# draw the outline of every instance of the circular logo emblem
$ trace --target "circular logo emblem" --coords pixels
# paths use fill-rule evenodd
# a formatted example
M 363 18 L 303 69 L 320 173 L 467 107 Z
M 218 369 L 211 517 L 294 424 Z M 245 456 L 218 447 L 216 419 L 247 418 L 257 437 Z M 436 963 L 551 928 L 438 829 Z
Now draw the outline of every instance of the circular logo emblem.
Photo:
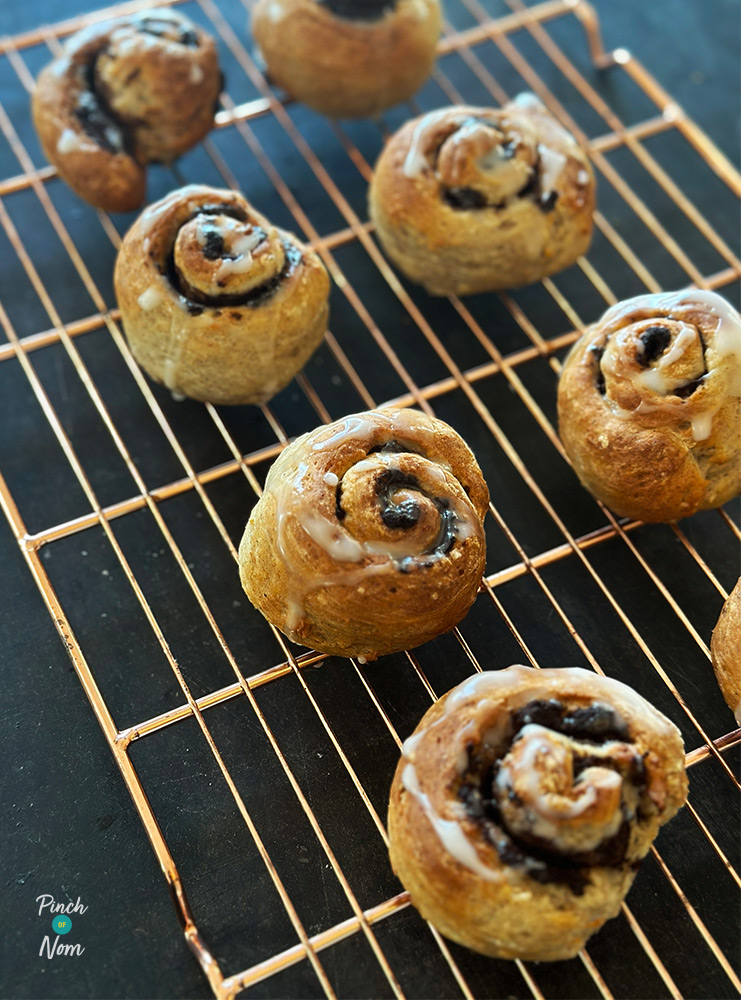
M 62 935 L 66 934 L 71 930 L 72 924 L 71 918 L 66 915 L 61 915 L 54 917 L 52 924 L 53 930 L 58 934 Z

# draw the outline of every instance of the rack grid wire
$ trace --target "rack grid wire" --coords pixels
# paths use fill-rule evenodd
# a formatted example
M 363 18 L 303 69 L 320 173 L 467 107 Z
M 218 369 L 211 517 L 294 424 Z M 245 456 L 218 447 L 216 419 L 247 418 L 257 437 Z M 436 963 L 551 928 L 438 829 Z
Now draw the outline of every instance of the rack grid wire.
M 170 170 L 155 167 L 150 177 L 151 199 L 188 180 L 242 188 L 275 221 L 295 230 L 318 250 L 333 279 L 332 330 L 314 360 L 271 405 L 236 410 L 176 402 L 141 374 L 122 335 L 109 278 L 126 222 L 79 204 L 44 163 L 23 108 L 37 71 L 69 34 L 88 23 L 148 6 L 138 0 L 0 41 L 0 72 L 15 79 L 19 104 L 0 108 L 0 219 L 3 266 L 15 293 L 0 299 L 0 399 L 6 378 L 26 381 L 27 406 L 35 415 L 33 442 L 1 467 L 0 501 L 128 788 L 173 896 L 183 932 L 215 995 L 524 996 L 733 996 L 738 994 L 738 860 L 735 752 L 741 742 L 711 678 L 708 633 L 737 575 L 740 529 L 731 506 L 677 524 L 650 527 L 615 517 L 579 490 L 554 429 L 555 382 L 564 353 L 588 323 L 621 297 L 689 283 L 733 295 L 741 263 L 730 246 L 741 175 L 644 67 L 624 49 L 604 51 L 595 10 L 583 0 L 547 0 L 529 8 L 519 0 L 449 0 L 435 75 L 416 101 L 376 122 L 332 123 L 274 93 L 245 33 L 249 5 L 232 0 L 190 0 L 181 7 L 216 35 L 227 74 L 214 134 Z M 541 666 L 577 662 L 628 681 L 670 715 L 684 732 L 692 778 L 690 803 L 657 842 L 621 912 L 574 961 L 551 966 L 485 960 L 446 941 L 417 916 L 387 867 L 384 804 L 398 749 L 429 703 L 468 673 L 515 661 Z M 249 607 L 238 586 L 235 546 L 270 463 L 295 434 L 384 400 L 443 416 L 473 445 L 490 483 L 489 560 L 475 608 L 454 632 L 416 651 L 366 665 L 300 652 Z M 594 247 L 570 271 L 521 292 L 432 302 L 398 277 L 383 258 L 364 212 L 365 189 L 384 139 L 410 114 L 448 102 L 503 103 L 520 89 L 532 89 L 590 153 L 599 180 Z M 700 172 L 708 200 L 698 205 L 682 189 Z

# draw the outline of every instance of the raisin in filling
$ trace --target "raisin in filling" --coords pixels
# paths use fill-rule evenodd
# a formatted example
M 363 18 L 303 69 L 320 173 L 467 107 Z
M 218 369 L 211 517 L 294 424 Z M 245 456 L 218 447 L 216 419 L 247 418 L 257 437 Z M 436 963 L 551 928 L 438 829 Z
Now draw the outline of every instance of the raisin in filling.
M 606 390 L 605 377 L 601 367 L 601 359 L 605 350 L 604 345 L 600 345 L 594 344 L 588 349 L 594 361 L 596 371 L 595 378 L 596 387 L 600 395 L 605 395 Z
M 165 17 L 158 17 L 153 13 L 142 16 L 136 19 L 136 28 L 140 31 L 158 37 L 168 38 L 176 27 L 178 32 L 177 38 L 171 40 L 186 47 L 195 49 L 199 47 L 198 33 L 192 28 L 180 25 Z
M 510 204 L 514 198 L 519 199 L 531 198 L 545 214 L 554 209 L 559 196 L 557 191 L 542 192 L 540 172 L 536 163 L 528 180 L 514 195 L 496 203 L 490 203 L 482 192 L 472 187 L 454 187 L 442 186 L 442 198 L 451 207 L 458 210 L 474 210 L 486 208 L 501 209 Z M 504 161 L 511 159 L 516 155 L 516 141 L 507 138 L 499 147 L 499 156 Z M 477 123 L 497 132 L 501 131 L 493 123 L 471 115 L 459 123 L 458 129 Z M 432 167 L 436 167 L 441 148 L 447 137 L 443 137 L 438 145 L 432 152 Z
M 663 354 L 670 342 L 671 338 L 671 333 L 669 329 L 663 326 L 657 325 L 649 327 L 640 334 L 639 341 L 643 346 L 642 351 L 639 356 L 639 361 L 644 367 L 648 367 L 651 363 L 659 358 Z
M 416 478 L 397 469 L 383 469 L 375 481 L 375 490 L 379 503 L 381 521 L 390 529 L 411 529 L 418 523 L 422 509 L 414 499 L 408 498 L 400 502 L 395 500 L 395 493 L 400 490 L 407 490 L 424 495 L 434 503 L 440 517 L 440 526 L 437 536 L 430 546 L 419 556 L 406 556 L 395 560 L 398 570 L 403 573 L 408 573 L 414 568 L 424 568 L 431 565 L 452 548 L 456 537 L 456 514 L 446 499 L 432 496 L 427 493 Z M 375 447 L 368 454 L 388 452 L 398 453 L 413 451 L 402 443 L 393 440 L 385 444 Z M 342 486 L 340 482 L 335 491 L 335 512 L 338 520 L 344 520 L 346 513 L 342 506 Z
M 396 0 L 319 0 L 320 5 L 328 7 L 334 14 L 345 19 L 370 21 L 379 20 L 390 10 L 394 9 L 396 5 Z
M 295 271 L 302 259 L 301 249 L 287 239 L 282 240 L 286 260 L 280 272 L 269 280 L 258 286 L 240 294 L 225 294 L 210 296 L 189 284 L 175 264 L 174 247 L 170 252 L 163 272 L 180 294 L 185 307 L 191 315 L 198 315 L 207 307 L 246 306 L 252 308 L 260 306 L 274 295 L 282 281 Z M 247 221 L 247 213 L 239 206 L 228 204 L 206 204 L 195 210 L 190 217 L 226 215 L 243 222 Z M 224 246 L 223 237 L 214 230 L 207 229 L 203 253 L 207 260 L 235 260 L 234 254 L 223 254 Z M 258 229 L 264 238 L 264 230 Z
M 496 780 L 501 761 L 524 726 L 535 724 L 564 735 L 584 746 L 575 747 L 573 770 L 575 782 L 582 772 L 591 767 L 611 768 L 610 758 L 588 751 L 588 745 L 600 746 L 611 741 L 627 741 L 629 737 L 627 727 L 608 706 L 597 704 L 578 709 L 568 709 L 560 700 L 532 700 L 513 714 L 511 735 L 506 746 L 497 750 L 472 744 L 467 747 L 467 766 L 457 794 L 470 816 L 481 828 L 486 839 L 497 851 L 503 864 L 522 868 L 533 881 L 566 885 L 577 895 L 582 895 L 590 880 L 588 868 L 593 865 L 620 868 L 624 866 L 630 834 L 629 817 L 625 815 L 616 833 L 599 844 L 596 849 L 579 853 L 559 853 L 545 840 L 532 835 L 515 835 L 506 828 L 497 797 Z M 646 773 L 643 758 L 637 753 L 622 778 L 640 790 L 646 786 Z M 515 791 L 509 789 L 510 800 L 518 800 Z

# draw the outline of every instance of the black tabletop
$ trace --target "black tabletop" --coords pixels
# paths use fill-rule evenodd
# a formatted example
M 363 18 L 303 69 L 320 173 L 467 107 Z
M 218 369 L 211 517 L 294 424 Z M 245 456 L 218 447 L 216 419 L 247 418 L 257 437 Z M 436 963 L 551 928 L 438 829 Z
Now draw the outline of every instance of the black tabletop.
M 0 779 L 0 800 L 6 821 L 3 846 L 4 926 L 0 950 L 0 991 L 6 997 L 210 997 L 205 977 L 187 949 L 159 867 L 114 761 L 6 519 L 0 516 L 0 615 L 4 765 Z M 741 9 L 735 0 L 690 3 L 594 0 L 607 47 L 624 46 L 634 53 L 731 159 L 737 160 L 739 123 L 738 44 Z M 22 413 L 30 394 L 21 372 L 0 364 L 0 396 L 18 419 L 5 422 L 6 440 L 0 447 L 0 471 L 10 470 L 16 488 L 29 497 L 27 509 L 42 525 L 49 510 L 61 511 L 56 520 L 76 516 L 74 490 L 60 474 L 48 444 L 23 434 Z M 178 701 L 171 683 L 157 678 L 148 689 L 150 646 L 99 619 L 88 623 L 85 639 L 102 675 L 132 671 L 131 714 L 166 710 Z M 162 816 L 177 815 L 180 827 L 165 830 L 175 843 L 187 836 L 189 796 L 209 795 L 213 769 L 205 759 L 192 760 L 178 779 L 168 775 L 168 761 L 185 758 L 189 722 L 172 728 L 157 758 L 136 761 Z M 233 834 L 219 825 L 219 805 L 210 821 L 208 871 L 226 883 L 237 879 L 253 897 L 258 948 L 233 951 L 245 965 L 290 939 L 270 908 L 259 903 L 265 876 L 249 863 L 235 866 L 221 839 Z M 81 550 L 105 572 L 102 538 L 79 536 L 50 547 L 47 568 L 66 606 L 94 607 L 89 590 L 107 584 L 70 566 Z M 2 3 L 0 32 L 11 35 L 97 7 L 91 0 L 38 0 L 34 3 Z M 49 957 L 39 953 L 52 920 L 48 899 L 88 907 L 70 914 L 85 950 L 79 957 Z M 226 938 L 231 917 L 214 892 L 199 891 L 200 870 L 184 861 L 184 877 L 197 902 L 202 927 L 216 939 Z M 343 995 L 385 995 L 383 982 L 353 974 L 353 943 L 327 959 Z M 219 721 L 224 742 L 248 753 L 255 739 L 253 722 L 240 707 L 225 710 Z M 667 889 L 656 875 L 646 877 L 643 900 L 636 907 L 645 923 L 659 934 Z M 249 996 L 314 995 L 317 987 L 297 976 L 277 977 L 249 992 Z M 482 961 L 470 975 L 481 995 L 514 995 L 520 988 L 499 965 L 496 986 Z M 664 996 L 667 989 L 654 974 L 638 969 L 620 984 L 625 996 Z M 399 890 L 371 858 L 367 883 L 358 890 L 363 906 Z M 0 99 L 15 109 L 16 128 L 28 134 L 14 74 L 5 71 L 0 83 Z M 297 734 L 306 733 L 306 745 L 324 747 L 314 719 L 296 703 L 289 707 Z M 583 970 L 562 984 L 561 996 L 593 996 L 596 988 Z M 78 306 L 83 290 L 75 286 L 57 299 L 70 319 L 91 312 L 91 305 Z M 342 920 L 345 910 L 328 881 L 325 900 L 313 900 L 320 915 Z M 730 791 L 710 767 L 703 779 L 723 810 Z M 188 633 L 188 610 L 176 611 L 182 592 L 172 587 L 173 629 Z M 403 961 L 406 930 L 382 938 L 389 955 Z M 66 395 L 64 369 L 43 373 L 54 398 Z M 704 989 L 689 979 L 690 995 L 717 996 L 729 986 L 710 979 Z M 738 558 L 734 551 L 715 553 L 726 582 L 732 578 Z M 738 855 L 732 828 L 721 823 L 715 832 L 732 858 Z M 33 478 L 25 479 L 19 447 L 37 449 Z M 318 699 L 331 699 L 331 670 L 312 681 Z M 149 580 L 160 598 L 169 594 L 170 578 L 154 569 Z M 706 182 L 705 174 L 686 175 L 684 190 L 693 198 Z M 308 788 L 331 778 L 334 764 L 322 772 L 303 772 Z M 286 746 L 297 770 L 302 768 L 302 736 Z M 267 714 L 281 716 L 280 698 L 267 694 L 261 704 Z M 274 764 L 266 760 L 261 795 L 270 798 Z M 596 946 L 597 956 L 621 945 L 620 933 Z M 533 621 L 533 642 L 545 657 L 548 643 Z M 410 914 L 407 962 L 418 960 Z M 35 315 L 26 314 L 28 334 L 49 326 Z M 326 816 L 326 823 L 341 840 L 343 818 Z M 214 559 L 213 586 L 221 586 L 223 562 Z M 380 686 L 393 684 L 388 665 L 376 674 Z M 289 433 L 306 430 L 313 422 L 302 414 Z M 732 954 L 735 934 L 732 920 L 723 946 Z M 209 538 L 193 541 L 207 563 Z M 376 748 L 370 734 L 368 753 L 390 754 L 388 746 Z M 132 537 L 148 529 L 130 516 Z M 213 652 L 199 634 L 192 635 L 207 657 Z M 287 850 L 300 855 L 302 832 Z M 173 513 L 175 530 L 191 522 Z M 10 251 L 5 243 L 0 249 L 0 269 Z M 683 837 L 693 833 L 678 826 L 679 856 Z M 109 692 L 117 692 L 115 676 L 109 676 Z M 36 210 L 29 192 L 30 226 Z M 551 540 L 537 538 L 533 544 L 545 548 Z M 240 504 L 233 505 L 234 533 Z M 711 876 L 704 892 L 714 894 Z M 383 883 L 376 895 L 374 879 Z

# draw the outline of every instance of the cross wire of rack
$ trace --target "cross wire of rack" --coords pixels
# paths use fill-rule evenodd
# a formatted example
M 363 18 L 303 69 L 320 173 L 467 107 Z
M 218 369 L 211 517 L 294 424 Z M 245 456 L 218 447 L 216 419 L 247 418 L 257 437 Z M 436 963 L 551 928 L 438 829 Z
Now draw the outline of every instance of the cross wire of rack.
M 577 308 L 578 286 L 546 278 L 538 300 L 500 294 L 482 304 L 450 298 L 445 315 L 459 324 L 460 340 L 448 337 L 427 303 L 403 284 L 384 259 L 354 199 L 371 177 L 372 162 L 362 145 L 374 133 L 377 149 L 396 123 L 323 123 L 324 134 L 308 131 L 299 106 L 275 94 L 246 40 L 247 9 L 226 1 L 195 0 L 185 7 L 214 33 L 231 66 L 213 134 L 200 149 L 215 176 L 230 187 L 246 186 L 233 150 L 240 148 L 268 184 L 296 230 L 321 254 L 334 282 L 336 312 L 354 322 L 354 342 L 333 327 L 322 350 L 333 380 L 311 365 L 294 382 L 289 408 L 279 402 L 254 411 L 262 429 L 259 446 L 242 447 L 230 412 L 207 404 L 200 412 L 228 456 L 217 465 L 191 459 L 189 433 L 167 395 L 142 377 L 120 329 L 119 317 L 52 195 L 61 188 L 53 166 L 36 166 L 17 119 L 0 106 L 0 129 L 21 170 L 0 181 L 0 226 L 49 324 L 17 333 L 9 303 L 0 302 L 0 363 L 16 359 L 62 461 L 80 486 L 87 510 L 29 532 L 23 510 L 26 501 L 0 476 L 0 502 L 111 749 L 171 891 L 185 938 L 217 997 L 225 998 L 298 967 L 306 970 L 316 993 L 336 996 L 337 967 L 328 970 L 328 955 L 349 941 L 365 943 L 360 965 L 380 995 L 420 994 L 424 989 L 404 962 L 398 927 L 414 937 L 416 961 L 438 971 L 441 994 L 473 997 L 488 980 L 488 994 L 547 997 L 558 971 L 524 962 L 484 961 L 447 942 L 410 909 L 408 895 L 397 889 L 372 903 L 362 891 L 356 856 L 348 856 L 335 826 L 327 833 L 326 807 L 310 777 L 319 755 L 309 754 L 316 737 L 347 784 L 345 822 L 371 831 L 368 839 L 385 853 L 387 838 L 373 776 L 363 768 L 359 741 L 346 734 L 325 691 L 311 677 L 331 676 L 338 687 L 348 684 L 391 761 L 425 705 L 454 680 L 439 662 L 456 660 L 459 678 L 481 668 L 481 639 L 464 621 L 428 661 L 425 649 L 399 656 L 394 684 L 380 666 L 351 661 L 334 665 L 315 652 L 299 654 L 275 629 L 251 655 L 237 648 L 222 626 L 224 610 L 203 582 L 165 514 L 174 501 L 192 501 L 189 516 L 206 520 L 236 576 L 234 531 L 228 530 L 213 489 L 236 483 L 258 497 L 265 468 L 292 436 L 288 416 L 293 406 L 306 415 L 298 430 L 341 416 L 330 386 L 342 384 L 359 406 L 376 407 L 375 369 L 354 357 L 357 343 L 372 350 L 401 390 L 384 401 L 457 416 L 490 445 L 550 543 L 532 545 L 493 488 L 489 522 L 501 556 L 484 578 L 477 605 L 486 632 L 508 642 L 534 667 L 544 665 L 544 644 L 512 594 L 518 585 L 539 602 L 550 631 L 600 673 L 607 657 L 555 573 L 569 567 L 612 617 L 613 640 L 641 662 L 645 682 L 690 735 L 687 765 L 710 769 L 723 796 L 740 786 L 727 755 L 741 742 L 741 729 L 727 731 L 729 716 L 697 709 L 613 572 L 639 574 L 650 611 L 679 628 L 685 656 L 709 673 L 708 631 L 699 627 L 675 576 L 645 540 L 645 528 L 593 504 L 600 521 L 585 532 L 575 530 L 491 390 L 516 402 L 546 450 L 551 464 L 569 474 L 554 426 L 552 405 L 531 372 L 544 373 L 551 398 L 564 351 L 601 309 L 622 297 L 596 254 L 579 259 L 574 271 L 589 290 L 589 315 Z M 741 277 L 741 263 L 705 212 L 686 195 L 650 142 L 670 136 L 727 195 L 741 195 L 741 176 L 703 132 L 627 50 L 604 51 L 595 10 L 583 0 L 549 0 L 528 8 L 520 0 L 504 0 L 498 17 L 476 0 L 457 0 L 449 9 L 428 102 L 507 102 L 515 85 L 534 91 L 589 151 L 609 207 L 595 212 L 596 237 L 632 292 L 657 291 L 666 283 L 645 262 L 644 241 L 660 247 L 679 284 L 726 290 Z M 273 915 L 279 913 L 289 932 L 256 960 L 226 970 L 219 942 L 209 941 L 134 750 L 167 733 L 188 729 L 194 746 L 203 747 L 269 887 Z M 177 705 L 124 726 L 103 691 L 110 682 L 74 626 L 74 602 L 60 595 L 46 553 L 97 530 L 176 684 Z M 691 886 L 669 834 L 652 851 L 653 887 L 678 925 L 663 935 L 636 890 L 603 933 L 619 935 L 624 969 L 634 965 L 646 984 L 642 995 L 682 996 L 682 966 L 669 939 L 680 936 L 683 954 L 693 956 L 717 995 L 741 989 L 731 950 L 720 942 L 718 922 Z M 251 780 L 237 776 L 232 743 L 214 734 L 220 706 L 242 703 L 348 915 L 313 929 L 292 891 L 290 862 L 275 860 L 276 833 L 269 813 L 253 802 Z M 147 596 L 147 581 L 128 557 L 122 531 L 145 513 L 234 679 L 197 695 L 175 636 Z M 125 466 L 136 490 L 105 504 L 36 362 L 47 349 L 62 351 L 105 434 L 109 451 Z M 149 487 L 82 346 L 96 333 L 121 362 L 135 405 L 144 408 L 182 472 L 161 485 Z M 702 515 L 703 535 L 690 522 L 655 529 L 714 598 L 714 615 L 731 587 L 727 570 L 713 568 L 718 548 L 736 550 L 741 531 L 725 509 Z M 28 249 L 29 233 L 16 226 L 10 204 L 25 191 L 59 239 L 60 255 L 79 280 L 96 310 L 83 316 L 85 295 L 76 299 L 77 315 L 66 319 Z M 28 58 L 59 54 L 64 36 L 92 22 L 147 6 L 135 1 L 0 41 L 0 58 L 29 93 L 34 81 Z M 717 892 L 725 900 L 741 881 L 716 826 L 717 816 L 703 784 L 684 812 L 689 847 L 717 874 Z M 608 998 L 637 988 L 617 972 L 598 937 L 572 962 L 574 981 L 585 994 Z M 308 736 L 302 759 L 289 744 L 262 693 L 290 683 L 320 736 Z M 384 291 L 394 323 L 380 323 L 366 287 L 360 291 L 356 256 Z M 318 224 L 297 189 L 322 190 L 339 225 Z M 114 221 L 88 209 L 88 223 L 114 254 L 122 239 Z M 642 114 L 626 125 L 603 95 L 629 106 L 617 84 L 631 87 Z M 231 922 L 245 939 L 255 930 L 249 892 Z M 326 134 L 346 160 L 342 184 L 334 177 L 321 142 Z M 295 173 L 289 183 L 274 159 L 275 136 L 288 148 Z M 418 378 L 404 341 L 430 352 L 431 365 Z M 498 323 L 513 331 L 505 349 L 488 320 L 495 299 Z M 414 704 L 405 717 L 393 684 L 402 685 Z M 475 345 L 457 361 L 457 343 Z M 177 181 L 189 170 L 187 157 L 176 170 Z M 699 243 L 709 266 L 694 261 Z M 684 227 L 681 239 L 671 231 L 678 218 Z M 638 193 L 637 168 L 649 193 Z M 208 810 L 208 794 L 194 804 Z

